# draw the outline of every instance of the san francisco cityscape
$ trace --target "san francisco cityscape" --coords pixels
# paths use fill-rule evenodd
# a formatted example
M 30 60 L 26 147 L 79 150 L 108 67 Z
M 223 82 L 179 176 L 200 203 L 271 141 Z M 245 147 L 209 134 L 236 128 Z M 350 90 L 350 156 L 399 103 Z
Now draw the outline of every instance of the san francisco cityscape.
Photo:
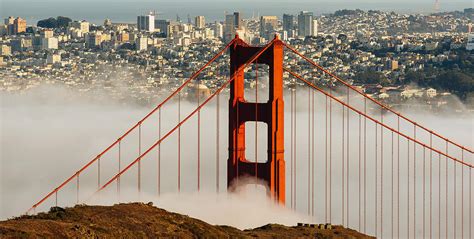
M 374 2 L 362 0 L 330 3 L 300 0 L 295 2 L 260 0 L 228 3 L 181 1 L 161 3 L 99 0 L 96 6 L 90 0 L 73 10 L 81 1 L 69 0 L 65 2 L 45 1 L 43 8 L 30 0 L 1 2 L 0 47 L 1 142 L 0 180 L 0 238 L 7 238 L 170 238 L 468 238 L 472 238 L 474 142 L 474 7 L 471 1 L 449 3 L 438 0 L 413 3 L 403 0 L 399 8 L 389 1 Z

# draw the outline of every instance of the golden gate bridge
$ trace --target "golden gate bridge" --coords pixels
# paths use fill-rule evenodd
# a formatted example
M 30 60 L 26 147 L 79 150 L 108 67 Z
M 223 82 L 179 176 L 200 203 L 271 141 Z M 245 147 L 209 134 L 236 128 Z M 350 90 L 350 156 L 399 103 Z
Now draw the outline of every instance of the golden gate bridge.
M 473 150 L 443 136 L 374 99 L 326 69 L 277 37 L 263 46 L 250 46 L 237 36 L 137 123 L 94 158 L 33 205 L 26 213 L 33 213 L 50 205 L 82 203 L 115 187 L 116 195 L 120 196 L 123 180 L 132 180 L 132 169 L 136 169 L 136 193 L 154 191 L 158 197 L 163 193 L 190 190 L 198 191 L 215 187 L 216 192 L 222 191 L 221 178 L 227 173 L 227 190 L 232 191 L 232 185 L 244 177 L 254 178 L 266 184 L 268 194 L 275 202 L 299 212 L 304 212 L 316 220 L 342 225 L 379 237 L 421 237 L 472 238 L 472 182 Z M 220 72 L 211 66 L 217 59 L 226 57 L 230 60 L 230 74 L 208 95 L 203 95 L 197 91 L 186 98 L 193 98 L 191 110 L 186 110 L 183 101 L 186 88 L 199 84 L 201 77 L 213 77 Z M 222 96 L 228 96 L 227 133 L 220 129 L 225 126 L 221 121 L 223 107 Z M 219 145 L 225 140 L 228 136 L 227 169 L 223 174 L 221 159 L 226 158 Z M 268 88 L 259 89 L 259 73 L 262 69 L 268 72 Z M 249 77 L 248 72 L 254 72 L 254 91 L 244 89 Z M 214 163 L 215 173 L 202 167 L 203 163 Z M 284 65 L 292 53 L 298 64 Z M 261 137 L 266 138 L 266 150 L 260 150 Z M 81 189 L 91 187 L 96 179 L 96 186 L 92 193 Z M 248 145 L 249 136 L 253 136 L 254 150 Z M 192 169 L 195 173 L 182 174 L 184 167 Z M 143 165 L 147 161 L 157 162 L 155 166 Z M 264 132 L 259 134 L 259 125 L 263 123 Z M 171 152 L 176 157 L 168 157 Z M 247 130 L 253 127 L 254 133 Z M 171 170 L 177 173 L 170 176 Z

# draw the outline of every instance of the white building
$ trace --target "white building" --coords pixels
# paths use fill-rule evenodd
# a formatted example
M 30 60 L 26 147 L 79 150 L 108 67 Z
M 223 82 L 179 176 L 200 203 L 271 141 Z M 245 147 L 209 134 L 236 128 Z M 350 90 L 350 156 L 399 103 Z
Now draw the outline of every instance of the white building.
M 224 27 L 221 23 L 217 22 L 216 21 L 214 29 L 214 33 L 216 38 L 222 38 L 224 35 Z
M 427 97 L 432 98 L 437 96 L 437 92 L 436 89 L 430 88 L 428 89 L 427 89 L 425 93 Z
M 148 38 L 143 36 L 138 37 L 135 41 L 136 49 L 138 51 L 143 51 L 148 49 Z
M 314 19 L 313 20 L 312 32 L 312 36 L 317 36 L 318 34 L 318 21 Z
M 471 32 L 468 36 L 468 42 L 467 40 L 466 50 L 470 50 L 468 51 L 474 50 L 474 34 L 472 33 Z
M 205 27 L 205 17 L 203 16 L 196 16 L 195 19 L 195 24 L 196 28 L 201 29 Z
M 54 49 L 58 49 L 58 39 L 56 37 L 53 37 L 49 38 L 41 38 L 41 49 L 45 50 Z
M 1 45 L 0 46 L 0 56 L 10 56 L 11 54 L 11 47 L 9 45 L 3 44 Z
M 138 16 L 137 19 L 137 27 L 139 31 L 143 31 L 154 32 L 155 28 L 155 16 L 150 14 L 149 15 L 143 16 Z

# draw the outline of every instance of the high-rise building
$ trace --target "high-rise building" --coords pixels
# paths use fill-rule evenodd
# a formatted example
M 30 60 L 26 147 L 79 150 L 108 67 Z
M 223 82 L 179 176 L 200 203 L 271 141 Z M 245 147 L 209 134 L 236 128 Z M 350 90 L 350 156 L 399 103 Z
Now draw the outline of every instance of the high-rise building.
M 278 18 L 275 16 L 261 16 L 260 21 L 260 36 L 265 38 L 268 39 L 266 40 L 271 39 L 271 34 L 275 32 L 278 25 Z
M 318 34 L 318 21 L 314 19 L 313 19 L 312 34 L 312 36 L 317 36 Z
M 139 31 L 142 31 L 153 32 L 155 28 L 155 16 L 151 14 L 143 16 L 138 16 L 137 19 L 137 27 Z
M 26 32 L 26 20 L 23 19 L 19 17 L 16 17 L 13 23 L 13 34 L 17 34 L 19 33 Z
M 299 15 L 298 16 L 298 36 L 302 37 L 311 36 L 313 35 L 313 13 L 311 12 L 305 11 L 301 11 Z
M 235 12 L 233 13 L 234 19 L 234 27 L 238 29 L 241 28 L 241 19 L 242 21 L 240 14 L 240 12 Z
M 286 14 L 284 14 L 283 17 L 283 31 L 286 31 L 288 35 L 288 36 L 293 37 L 292 34 L 292 33 L 295 28 L 294 19 L 294 15 Z
M 234 37 L 236 30 L 236 28 L 234 24 L 235 23 L 235 19 L 233 14 L 229 14 L 231 15 L 226 15 L 225 19 L 224 30 L 224 41 L 230 41 Z
M 223 38 L 224 32 L 224 28 L 222 24 L 218 22 L 216 22 L 215 25 L 214 29 L 214 33 L 216 38 Z
M 164 34 L 165 37 L 168 37 L 169 35 L 169 29 L 171 24 L 172 23 L 168 20 L 157 19 L 156 21 L 155 19 L 155 29 L 159 29 L 160 32 Z
M 195 19 L 195 24 L 196 28 L 200 29 L 205 27 L 205 17 L 203 16 L 196 16 Z

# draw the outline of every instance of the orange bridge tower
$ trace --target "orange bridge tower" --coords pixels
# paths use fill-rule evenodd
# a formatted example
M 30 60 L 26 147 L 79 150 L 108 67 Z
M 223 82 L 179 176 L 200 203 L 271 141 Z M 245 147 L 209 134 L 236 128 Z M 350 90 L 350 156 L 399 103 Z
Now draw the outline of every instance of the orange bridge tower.
M 285 204 L 285 172 L 284 149 L 284 111 L 283 88 L 283 54 L 284 44 L 277 38 L 269 44 L 271 44 L 254 62 L 258 62 L 258 64 L 265 64 L 269 66 L 269 92 L 268 101 L 263 103 L 253 102 L 249 102 L 245 99 L 244 90 L 244 72 L 237 72 L 240 67 L 246 64 L 256 53 L 260 51 L 263 47 L 250 46 L 236 36 L 237 39 L 230 49 L 230 75 L 236 74 L 235 78 L 230 87 L 229 114 L 229 131 L 228 186 L 229 190 L 234 182 L 242 176 L 252 176 L 257 178 L 266 182 L 269 190 L 268 194 L 276 201 L 282 204 Z M 267 124 L 267 160 L 264 162 L 256 162 L 245 157 L 246 144 L 245 139 L 245 122 L 254 121 L 262 122 Z

